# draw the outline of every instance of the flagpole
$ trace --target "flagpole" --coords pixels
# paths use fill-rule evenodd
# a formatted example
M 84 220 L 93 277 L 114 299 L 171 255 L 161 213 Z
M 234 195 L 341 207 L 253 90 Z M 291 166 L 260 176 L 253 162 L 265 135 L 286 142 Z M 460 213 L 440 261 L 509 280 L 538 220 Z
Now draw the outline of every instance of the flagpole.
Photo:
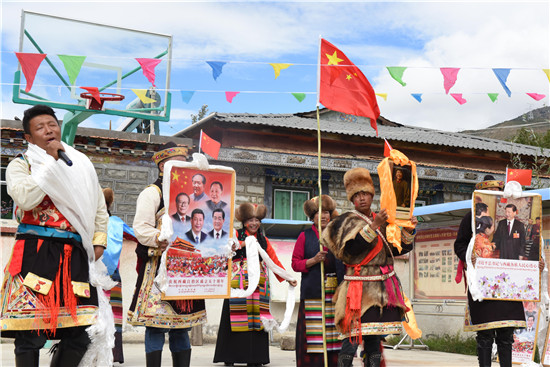
M 199 143 L 198 152 L 200 155 L 201 151 L 202 137 L 203 132 L 201 128 L 200 132 Z
M 318 222 L 317 227 L 319 234 L 319 243 L 320 251 L 323 251 L 323 246 L 321 242 L 322 226 L 321 227 L 322 215 L 322 184 L 321 180 L 322 176 L 321 163 L 321 141 L 320 118 L 319 108 L 320 104 L 319 100 L 320 88 L 320 76 L 321 54 L 321 42 L 322 38 L 320 34 L 319 39 L 318 66 L 317 91 L 317 131 L 318 153 L 318 193 L 319 191 L 318 202 L 319 206 L 318 211 Z M 320 261 L 320 266 L 321 274 L 320 278 L 321 284 L 321 297 L 322 319 L 322 334 L 323 346 L 324 366 L 328 367 L 328 361 L 326 337 L 325 296 L 325 276 L 324 261 Z

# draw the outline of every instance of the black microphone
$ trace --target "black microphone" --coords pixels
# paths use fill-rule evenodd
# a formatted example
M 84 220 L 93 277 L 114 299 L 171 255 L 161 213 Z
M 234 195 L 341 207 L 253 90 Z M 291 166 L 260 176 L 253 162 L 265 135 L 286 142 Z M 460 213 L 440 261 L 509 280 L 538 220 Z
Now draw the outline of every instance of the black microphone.
M 69 166 L 72 166 L 73 164 L 72 162 L 65 152 L 65 151 L 61 150 L 58 150 L 58 157 Z

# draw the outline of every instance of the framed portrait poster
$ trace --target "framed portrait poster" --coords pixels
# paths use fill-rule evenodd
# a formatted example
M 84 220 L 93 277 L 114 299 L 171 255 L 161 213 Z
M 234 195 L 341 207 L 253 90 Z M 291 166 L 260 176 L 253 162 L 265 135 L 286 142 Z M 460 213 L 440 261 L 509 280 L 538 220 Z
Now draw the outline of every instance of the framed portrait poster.
M 541 252 L 540 223 L 542 215 L 542 201 L 540 195 L 523 193 L 521 197 L 513 198 L 505 198 L 501 192 L 484 191 L 474 191 L 473 202 L 473 227 L 475 231 L 472 245 L 471 259 L 475 269 L 475 285 L 481 292 L 483 299 L 492 299 L 518 301 L 540 301 L 540 280 L 539 263 Z
M 235 190 L 235 172 L 232 168 L 220 166 L 209 166 L 209 170 L 201 170 L 193 163 L 172 161 L 165 168 L 163 188 L 169 187 L 169 193 L 164 193 L 165 208 L 170 217 L 173 232 L 166 256 L 166 270 L 168 286 L 161 299 L 184 299 L 229 298 L 230 294 L 231 265 L 231 250 L 228 242 L 233 233 Z
M 514 338 L 514 342 L 512 346 L 512 363 L 519 364 L 527 363 L 534 360 L 535 347 L 537 343 L 538 334 L 537 333 L 540 316 L 540 311 L 536 302 L 528 301 L 530 302 L 523 302 L 526 324 L 526 328 L 519 328 L 515 329 L 513 337 Z
M 541 364 L 545 367 L 550 367 L 550 342 L 549 344 L 550 338 L 550 324 L 548 328 L 547 326 L 547 329 L 545 337 L 545 341 L 542 355 L 541 356 Z

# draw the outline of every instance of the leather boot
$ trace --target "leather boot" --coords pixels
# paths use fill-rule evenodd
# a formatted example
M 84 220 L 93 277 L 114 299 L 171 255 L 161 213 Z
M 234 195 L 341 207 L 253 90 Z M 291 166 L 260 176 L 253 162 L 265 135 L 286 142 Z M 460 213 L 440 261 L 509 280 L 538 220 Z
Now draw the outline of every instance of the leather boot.
M 33 350 L 20 354 L 16 354 L 15 357 L 15 366 L 18 367 L 38 367 L 39 365 L 39 351 L 37 350 Z
M 162 350 L 158 351 L 155 351 L 150 353 L 146 353 L 146 367 L 159 367 L 161 366 L 162 354 Z
M 497 346 L 499 363 L 501 367 L 512 367 L 512 345 L 508 344 L 498 344 Z
M 375 353 L 370 353 L 365 355 L 364 362 L 364 367 L 379 367 L 381 362 L 381 354 L 382 353 L 379 352 Z
M 481 347 L 479 344 L 477 348 L 479 366 L 482 367 L 489 367 L 491 366 L 492 354 L 492 347 Z
M 343 354 L 339 354 L 338 358 L 338 362 L 337 366 L 340 367 L 351 367 L 352 365 L 354 356 L 350 355 Z
M 54 354 L 50 363 L 50 367 L 77 367 L 82 359 L 87 349 L 65 348 L 59 346 L 56 350 Z
M 173 367 L 189 367 L 190 365 L 191 353 L 191 349 L 187 349 L 189 350 L 184 350 L 179 352 L 173 353 L 172 354 Z

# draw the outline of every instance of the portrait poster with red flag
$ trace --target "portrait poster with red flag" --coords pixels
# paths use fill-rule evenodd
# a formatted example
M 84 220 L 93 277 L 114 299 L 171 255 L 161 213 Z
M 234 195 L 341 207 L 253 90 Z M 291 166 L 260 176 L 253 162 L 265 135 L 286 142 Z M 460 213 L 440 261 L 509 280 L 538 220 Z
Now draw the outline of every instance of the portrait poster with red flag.
M 234 170 L 229 167 L 209 165 L 207 170 L 199 169 L 196 163 L 190 162 L 169 161 L 165 168 L 163 183 L 163 192 L 165 209 L 170 219 L 172 230 L 172 235 L 165 262 L 168 287 L 162 298 L 173 299 L 229 298 L 231 274 L 231 251 L 229 239 L 233 236 L 235 189 L 236 176 Z
M 359 68 L 352 62 L 348 59 L 344 53 L 329 42 L 321 38 L 320 55 L 319 98 L 319 102 L 329 109 L 347 114 L 366 117 L 370 119 L 372 128 L 378 133 L 376 121 L 380 114 L 374 90 L 370 83 Z

